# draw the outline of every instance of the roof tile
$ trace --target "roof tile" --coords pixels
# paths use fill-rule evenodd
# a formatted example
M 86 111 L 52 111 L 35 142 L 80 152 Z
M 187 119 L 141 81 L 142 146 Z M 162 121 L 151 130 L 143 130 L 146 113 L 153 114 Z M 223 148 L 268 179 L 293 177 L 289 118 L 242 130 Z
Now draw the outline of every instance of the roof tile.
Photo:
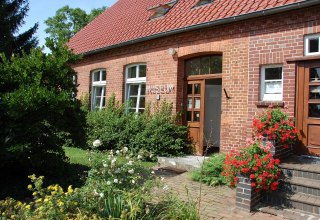
M 158 4 L 164 4 L 171 0 L 118 0 L 113 6 L 109 8 L 86 26 L 70 39 L 68 46 L 73 49 L 76 54 L 83 53 L 137 39 L 177 29 L 216 20 L 235 16 L 281 6 L 305 0 L 214 0 L 213 3 L 197 7 L 194 7 L 198 0 L 178 0 L 171 10 L 163 16 L 152 20 L 148 19 L 152 16 L 152 12 L 147 9 Z

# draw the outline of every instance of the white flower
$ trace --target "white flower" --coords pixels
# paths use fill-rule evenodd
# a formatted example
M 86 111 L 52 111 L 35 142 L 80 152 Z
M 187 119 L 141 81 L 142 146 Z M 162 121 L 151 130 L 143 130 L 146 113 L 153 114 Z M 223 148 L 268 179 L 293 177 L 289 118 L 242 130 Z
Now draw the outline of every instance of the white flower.
M 138 159 L 142 159 L 142 156 L 140 155 L 137 156 Z
M 128 165 L 133 165 L 133 161 L 131 159 L 128 163 Z
M 115 163 L 117 159 L 118 158 L 113 158 L 115 159 L 112 159 L 111 163 L 114 164 L 115 164 Z
M 135 184 L 135 180 L 131 180 L 131 183 L 134 184 Z
M 123 153 L 124 151 L 126 153 L 128 150 L 127 146 L 126 148 L 125 146 L 123 149 Z
M 151 153 L 149 157 L 152 158 L 153 157 L 153 153 L 152 155 Z
M 95 188 L 93 192 L 93 193 L 95 196 L 99 195 L 96 190 Z
M 100 144 L 102 144 L 100 140 L 99 141 L 98 139 L 94 141 L 93 144 L 94 147 L 98 147 L 102 145 Z
M 151 174 L 155 174 L 155 172 L 153 171 L 151 171 Z
M 164 181 L 165 178 L 163 177 L 161 177 L 161 181 Z
M 117 149 L 116 154 L 120 154 L 120 151 L 118 150 Z
M 102 199 L 104 197 L 104 193 L 100 193 L 99 195 Z
M 114 183 L 118 183 L 118 179 L 114 179 Z
M 107 181 L 107 185 L 111 185 L 111 182 L 109 181 Z
M 166 184 L 163 188 L 164 191 L 165 189 L 165 191 L 169 189 L 169 188 Z
M 132 169 L 128 170 L 129 175 L 130 174 L 133 174 L 134 173 L 134 169 Z
M 103 163 L 103 167 L 107 167 L 108 166 L 107 163 Z
M 131 158 L 128 156 L 126 156 L 127 161 L 129 159 Z

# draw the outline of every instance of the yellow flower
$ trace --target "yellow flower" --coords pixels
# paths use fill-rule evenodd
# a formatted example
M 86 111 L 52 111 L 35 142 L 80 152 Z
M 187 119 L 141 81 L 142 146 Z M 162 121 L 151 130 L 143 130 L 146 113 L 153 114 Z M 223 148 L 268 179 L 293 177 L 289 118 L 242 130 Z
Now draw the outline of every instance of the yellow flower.
M 77 202 L 73 202 L 73 203 L 76 207 L 78 204 Z
M 28 204 L 25 208 L 29 210 L 31 209 L 31 206 L 29 205 Z
M 51 195 L 55 195 L 56 193 L 57 192 L 53 191 L 52 190 Z
M 58 206 L 63 206 L 64 204 L 64 202 L 60 201 L 58 204 Z
M 17 203 L 18 206 L 21 206 L 22 204 L 21 200 L 20 202 L 19 200 Z
M 38 203 L 42 202 L 42 199 L 40 198 L 35 201 Z
M 37 195 L 37 192 L 33 192 L 32 195 L 35 196 Z
M 70 195 L 73 191 L 72 186 L 71 184 L 68 188 L 68 192 Z
M 32 185 L 30 184 L 26 187 L 30 190 L 32 189 Z

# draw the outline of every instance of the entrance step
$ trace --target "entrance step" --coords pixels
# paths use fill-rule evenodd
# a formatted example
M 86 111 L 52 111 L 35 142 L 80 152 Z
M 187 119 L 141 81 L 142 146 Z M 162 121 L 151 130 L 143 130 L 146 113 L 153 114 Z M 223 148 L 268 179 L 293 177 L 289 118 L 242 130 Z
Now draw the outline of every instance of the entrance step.
M 293 217 L 295 213 L 302 213 L 304 217 L 301 217 L 301 219 L 320 219 L 320 165 L 317 158 L 312 158 L 297 156 L 293 156 L 282 160 L 280 165 L 283 175 L 279 185 L 279 190 L 276 192 L 264 192 L 262 195 L 262 203 L 270 205 L 276 210 L 281 210 L 291 217 L 289 219 L 298 219 L 300 218 Z
M 320 216 L 318 215 L 310 214 L 310 213 L 295 209 L 291 208 L 283 208 L 275 206 L 262 206 L 257 209 L 261 212 L 273 215 L 282 217 L 286 219 L 295 220 L 320 220 Z
M 208 158 L 209 157 L 197 156 L 186 156 L 184 157 L 175 157 L 171 158 L 167 157 L 158 157 L 158 166 L 161 167 L 167 167 L 165 168 L 171 167 L 171 169 L 175 168 L 176 169 L 183 170 L 187 170 L 187 171 L 196 169 L 201 167 L 203 163 L 204 160 Z

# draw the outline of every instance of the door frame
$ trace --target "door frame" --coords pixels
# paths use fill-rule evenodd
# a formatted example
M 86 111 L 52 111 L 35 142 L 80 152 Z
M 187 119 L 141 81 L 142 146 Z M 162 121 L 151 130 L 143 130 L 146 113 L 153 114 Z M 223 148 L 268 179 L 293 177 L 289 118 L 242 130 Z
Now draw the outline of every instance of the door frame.
M 184 99 L 185 107 L 184 109 L 186 113 L 188 109 L 187 104 L 188 96 L 187 91 L 187 87 L 189 82 L 200 82 L 202 86 L 201 93 L 200 97 L 201 97 L 200 117 L 199 132 L 199 146 L 194 146 L 195 153 L 199 155 L 203 155 L 204 153 L 204 129 L 205 99 L 205 93 L 206 95 L 205 87 L 205 83 L 206 79 L 222 79 L 222 74 L 210 74 L 206 75 L 195 75 L 186 77 L 185 79 L 184 88 L 185 86 Z M 185 116 L 184 121 L 185 119 L 185 124 L 193 126 L 192 125 L 192 121 L 190 124 L 187 120 Z
M 320 119 L 308 119 L 308 100 L 309 90 L 307 91 L 309 84 L 307 73 L 309 73 L 309 69 L 313 67 L 320 67 L 320 58 L 319 60 L 305 61 L 301 61 L 297 63 L 296 91 L 296 105 L 295 109 L 296 113 L 296 126 L 298 133 L 298 138 L 300 142 L 299 148 L 296 153 L 302 154 L 306 154 L 313 153 L 313 148 L 320 150 L 320 148 L 311 146 L 308 145 L 308 125 L 313 123 L 320 124 Z M 308 83 L 308 86 L 305 84 Z

